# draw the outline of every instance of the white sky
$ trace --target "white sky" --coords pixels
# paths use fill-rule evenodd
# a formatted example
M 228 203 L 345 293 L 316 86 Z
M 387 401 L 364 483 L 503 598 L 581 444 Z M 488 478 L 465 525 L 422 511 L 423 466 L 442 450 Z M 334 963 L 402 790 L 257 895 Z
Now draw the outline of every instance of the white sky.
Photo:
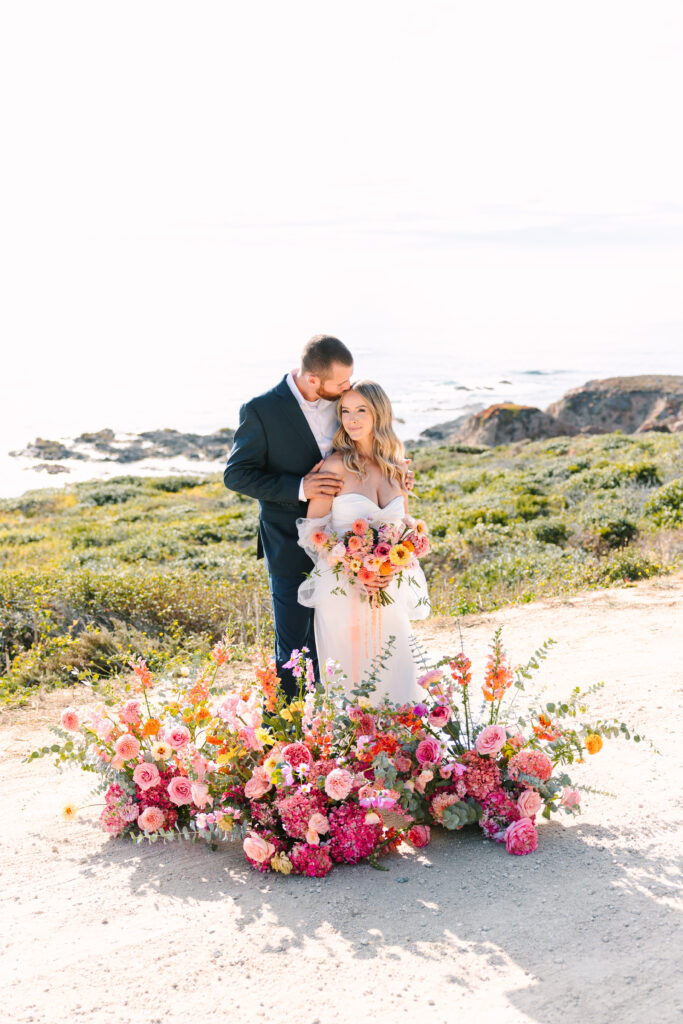
M 217 380 L 279 352 L 286 370 L 309 335 L 327 329 L 360 351 L 376 344 L 422 355 L 461 346 L 463 360 L 498 352 L 550 365 L 594 352 L 671 372 L 683 324 L 683 155 L 680 127 L 683 86 L 683 8 L 679 2 L 447 2 L 391 0 L 186 3 L 24 0 L 3 6 L 0 22 L 1 139 L 0 254 L 3 409 L 24 425 L 77 402 L 82 429 L 103 425 L 113 404 L 135 411 L 143 400 L 181 402 L 189 388 L 218 404 Z

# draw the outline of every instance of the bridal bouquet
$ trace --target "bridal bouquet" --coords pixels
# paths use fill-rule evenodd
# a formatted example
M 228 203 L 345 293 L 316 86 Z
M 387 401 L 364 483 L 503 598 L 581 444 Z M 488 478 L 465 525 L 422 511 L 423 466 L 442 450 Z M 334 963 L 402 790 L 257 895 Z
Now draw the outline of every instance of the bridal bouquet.
M 579 719 L 588 713 L 588 699 L 602 684 L 574 692 L 565 702 L 533 705 L 514 715 L 514 703 L 551 644 L 546 642 L 527 665 L 512 669 L 496 633 L 481 689 L 481 708 L 475 713 L 471 663 L 462 652 L 444 660 L 420 678 L 425 700 L 413 705 L 372 704 L 373 676 L 346 697 L 333 662 L 326 665 L 322 684 L 316 684 L 307 651 L 293 653 L 288 666 L 299 680 L 299 699 L 288 703 L 272 664 L 254 663 L 254 681 L 224 691 L 217 685 L 217 671 L 232 655 L 223 640 L 193 679 L 189 674 L 157 689 L 143 660 L 136 661 L 127 691 L 84 710 L 64 709 L 54 743 L 30 754 L 28 760 L 52 754 L 59 766 L 72 762 L 97 776 L 101 826 L 112 836 L 150 842 L 202 838 L 212 845 L 239 838 L 248 862 L 257 870 L 323 876 L 336 864 L 369 861 L 379 868 L 378 858 L 406 840 L 416 847 L 426 846 L 434 825 L 453 830 L 478 823 L 486 836 L 516 855 L 531 853 L 538 843 L 536 819 L 557 812 L 578 813 L 581 795 L 564 768 L 599 752 L 606 737 L 632 735 L 627 725 L 612 719 Z M 77 808 L 67 805 L 63 816 L 73 818 Z
M 331 531 L 319 530 L 312 534 L 311 543 L 320 554 L 326 554 L 328 563 L 335 573 L 338 579 L 342 576 L 353 585 L 359 584 L 372 587 L 379 582 L 388 583 L 395 578 L 400 585 L 403 579 L 403 571 L 414 569 L 421 558 L 428 554 L 430 546 L 425 523 L 406 514 L 399 523 L 373 526 L 363 518 L 357 519 L 349 530 L 340 536 Z M 383 605 L 393 604 L 393 599 L 383 587 L 373 592 L 373 598 Z M 345 593 L 341 586 L 338 593 Z

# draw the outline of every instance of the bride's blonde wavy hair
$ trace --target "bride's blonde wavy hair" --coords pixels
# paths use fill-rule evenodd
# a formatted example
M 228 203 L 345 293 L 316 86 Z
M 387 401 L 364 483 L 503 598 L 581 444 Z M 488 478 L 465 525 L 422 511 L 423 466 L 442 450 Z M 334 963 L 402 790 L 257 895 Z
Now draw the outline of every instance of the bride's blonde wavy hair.
M 390 481 L 395 480 L 404 490 L 406 470 L 403 462 L 405 450 L 403 445 L 393 429 L 393 414 L 390 401 L 386 393 L 379 384 L 368 380 L 355 383 L 350 389 L 362 395 L 366 401 L 373 415 L 373 457 L 377 463 L 383 476 Z M 337 411 L 340 425 L 333 439 L 334 450 L 340 451 L 345 468 L 362 479 L 365 474 L 363 462 L 354 443 L 342 425 L 341 412 L 344 395 L 338 401 Z

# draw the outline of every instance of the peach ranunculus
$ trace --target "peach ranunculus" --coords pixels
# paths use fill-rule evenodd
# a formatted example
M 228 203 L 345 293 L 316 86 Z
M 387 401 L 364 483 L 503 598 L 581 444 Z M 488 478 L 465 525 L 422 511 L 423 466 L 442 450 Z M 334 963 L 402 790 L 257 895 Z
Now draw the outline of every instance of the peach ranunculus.
M 576 788 L 565 787 L 560 800 L 560 806 L 563 806 L 573 811 L 578 808 L 581 800 L 581 794 Z
M 589 754 L 596 754 L 602 749 L 603 745 L 602 737 L 595 733 L 591 733 L 586 737 L 585 742 L 586 748 Z
M 145 791 L 158 785 L 160 778 L 159 771 L 154 763 L 146 762 L 142 762 L 135 767 L 133 774 L 133 779 L 136 784 L 141 790 Z
M 260 864 L 271 858 L 275 852 L 275 846 L 256 833 L 250 832 L 245 838 L 243 842 L 243 848 L 247 857 Z
M 72 732 L 77 731 L 80 726 L 80 717 L 77 711 L 73 707 L 68 707 L 62 711 L 60 719 L 62 727 L 66 730 Z
M 538 792 L 534 789 L 527 789 L 518 797 L 517 805 L 522 816 L 526 818 L 533 819 L 540 810 L 543 805 L 543 801 Z
M 317 548 L 322 548 L 326 545 L 329 540 L 328 534 L 321 530 L 314 532 L 311 537 L 311 541 L 313 545 Z
M 179 750 L 186 746 L 191 738 L 189 730 L 185 725 L 177 725 L 166 732 L 166 740 L 171 747 L 175 750 Z
M 353 776 L 346 769 L 340 768 L 335 768 L 327 776 L 325 782 L 325 791 L 330 799 L 340 801 L 345 799 L 351 791 L 353 784 Z
M 176 776 L 172 778 L 167 787 L 168 794 L 171 801 L 178 806 L 192 803 L 192 782 L 185 776 Z
M 418 793 L 423 794 L 429 782 L 433 781 L 434 773 L 431 769 L 423 769 L 415 779 L 414 781 L 415 787 Z
M 136 737 L 128 733 L 125 733 L 116 740 L 115 749 L 118 756 L 124 761 L 130 760 L 138 756 L 140 752 L 140 743 Z
M 351 535 L 346 543 L 347 550 L 351 553 L 354 553 L 360 551 L 362 547 L 362 541 L 360 537 L 355 535 Z
M 364 566 L 361 566 L 358 572 L 357 577 L 360 583 L 368 583 L 373 582 L 376 578 L 376 572 L 372 571 Z
M 163 811 L 159 808 L 155 806 L 149 806 L 141 813 L 137 819 L 137 823 L 140 829 L 147 832 L 155 832 L 164 826 L 165 817 Z
M 480 756 L 494 756 L 504 747 L 506 740 L 506 730 L 503 726 L 497 725 L 489 725 L 482 730 L 475 740 L 475 745 L 477 752 Z
M 247 798 L 251 800 L 258 800 L 263 796 L 273 787 L 267 772 L 263 767 L 259 766 L 254 771 L 251 777 L 247 782 L 244 788 L 244 793 Z
M 192 803 L 201 809 L 205 808 L 207 804 L 213 804 L 213 797 L 209 794 L 207 782 L 195 780 L 191 784 L 191 793 Z
M 352 530 L 354 534 L 360 537 L 364 536 L 368 529 L 368 522 L 362 518 L 358 518 L 352 525 Z

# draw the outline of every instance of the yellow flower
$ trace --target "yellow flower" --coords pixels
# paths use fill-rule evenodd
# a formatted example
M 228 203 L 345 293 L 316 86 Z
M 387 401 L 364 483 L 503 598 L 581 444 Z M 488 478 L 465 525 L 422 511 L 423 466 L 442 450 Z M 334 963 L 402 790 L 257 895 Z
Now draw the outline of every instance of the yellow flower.
M 63 808 L 62 813 L 62 817 L 66 820 L 73 820 L 77 813 L 77 807 L 71 803 L 67 803 Z
M 358 699 L 358 704 L 361 708 L 366 709 L 372 708 L 372 703 L 369 698 L 363 696 Z
M 234 822 L 232 818 L 228 815 L 223 815 L 217 822 L 219 828 L 226 832 L 231 832 L 234 826 Z
M 398 567 L 402 567 L 408 564 L 411 558 L 412 553 L 406 545 L 399 543 L 390 550 L 389 559 L 392 564 Z
M 602 738 L 597 734 L 590 734 L 586 737 L 585 744 L 589 754 L 595 754 L 601 750 L 603 745 Z
M 295 702 L 291 702 L 289 706 L 290 710 L 299 714 L 303 714 L 305 709 L 303 701 L 299 701 Z
M 173 750 L 169 744 L 164 741 L 160 741 L 152 745 L 152 753 L 156 761 L 168 761 L 173 754 Z
M 349 568 L 351 572 L 356 573 L 359 571 L 363 564 L 361 560 L 356 558 L 352 558 L 349 563 Z
M 289 722 L 293 722 L 293 718 L 291 713 L 288 708 L 283 708 L 280 712 L 280 717 L 284 720 Z
M 292 863 L 283 851 L 271 858 L 271 868 L 278 872 L 288 875 L 290 874 L 293 868 Z
M 256 730 L 255 736 L 267 747 L 272 746 L 275 741 L 271 733 L 265 728 L 261 727 Z

